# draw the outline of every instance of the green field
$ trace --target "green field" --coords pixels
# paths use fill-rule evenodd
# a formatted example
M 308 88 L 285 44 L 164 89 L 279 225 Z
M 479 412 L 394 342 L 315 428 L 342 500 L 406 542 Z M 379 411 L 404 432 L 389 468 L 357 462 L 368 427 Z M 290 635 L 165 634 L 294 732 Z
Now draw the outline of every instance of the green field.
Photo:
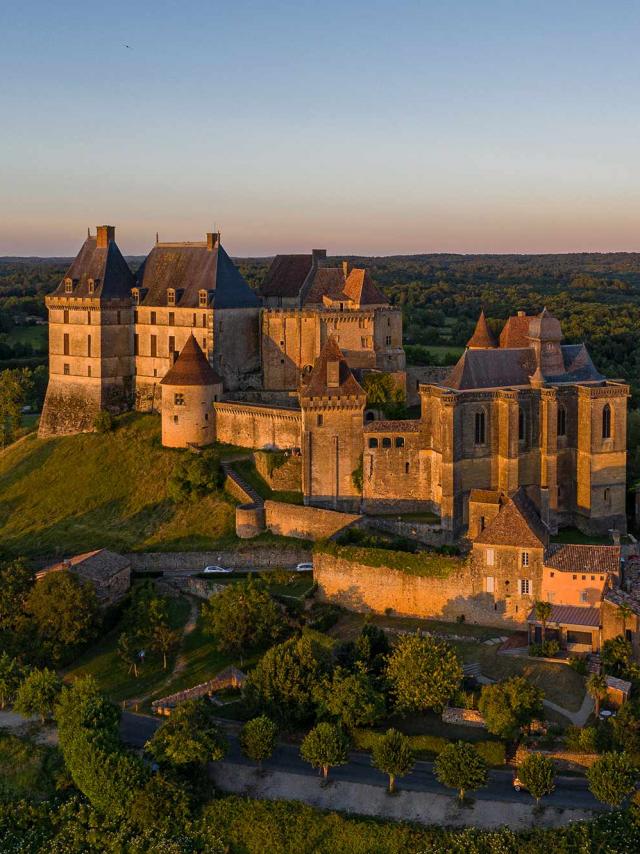
M 245 480 L 264 500 L 272 500 L 299 505 L 303 505 L 303 497 L 302 492 L 286 491 L 273 491 L 268 484 L 257 471 L 255 465 L 252 460 L 247 459 L 234 462 L 234 468 L 239 476 Z
M 48 346 L 48 328 L 45 324 L 38 326 L 15 326 L 8 332 L 0 334 L 0 341 L 9 345 L 20 344 L 31 344 L 35 351 L 47 352 Z
M 162 448 L 160 442 L 160 421 L 158 416 L 129 414 L 118 419 L 116 429 L 106 435 L 88 434 L 42 440 L 32 435 L 0 452 L 0 540 L 2 551 L 9 556 L 24 556 L 41 561 L 103 547 L 121 551 L 146 550 L 199 550 L 235 541 L 233 502 L 221 491 L 193 503 L 176 505 L 167 496 L 167 482 L 177 462 L 188 452 Z

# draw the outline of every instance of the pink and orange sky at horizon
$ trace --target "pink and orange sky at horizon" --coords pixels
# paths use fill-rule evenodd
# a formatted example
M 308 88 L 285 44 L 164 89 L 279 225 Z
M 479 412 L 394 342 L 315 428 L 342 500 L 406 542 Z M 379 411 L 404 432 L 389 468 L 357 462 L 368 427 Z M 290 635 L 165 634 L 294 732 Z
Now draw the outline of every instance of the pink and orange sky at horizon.
M 118 245 L 127 254 L 145 254 L 156 240 L 196 240 L 218 225 L 228 252 L 239 257 L 326 248 L 330 254 L 525 253 L 640 250 L 640 113 L 637 108 L 640 79 L 640 6 L 630 0 L 562 0 L 485 0 L 401 0 L 393 6 L 379 0 L 317 3 L 306 0 L 238 0 L 233 5 L 210 0 L 112 1 L 109 16 L 100 5 L 25 0 L 0 6 L 0 255 L 72 256 L 96 223 L 116 224 Z

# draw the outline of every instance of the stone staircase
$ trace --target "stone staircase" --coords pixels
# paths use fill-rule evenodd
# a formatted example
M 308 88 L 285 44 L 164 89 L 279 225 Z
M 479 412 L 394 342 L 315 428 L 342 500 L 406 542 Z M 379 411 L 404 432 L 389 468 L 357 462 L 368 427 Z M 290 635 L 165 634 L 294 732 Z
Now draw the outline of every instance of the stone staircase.
M 237 472 L 233 467 L 231 462 L 222 462 L 221 465 L 225 475 L 236 487 L 250 497 L 252 503 L 261 508 L 264 504 L 264 500 L 251 485 L 246 482 Z
M 597 675 L 601 673 L 602 664 L 600 655 L 594 653 L 589 656 L 588 663 L 588 673 L 593 673 Z

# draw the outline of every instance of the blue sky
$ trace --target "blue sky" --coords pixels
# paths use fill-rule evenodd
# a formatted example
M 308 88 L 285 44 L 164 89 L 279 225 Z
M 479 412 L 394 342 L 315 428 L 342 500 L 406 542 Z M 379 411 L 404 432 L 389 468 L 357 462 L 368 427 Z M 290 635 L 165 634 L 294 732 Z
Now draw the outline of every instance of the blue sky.
M 147 252 L 158 230 L 162 239 L 197 239 L 217 223 L 229 252 L 245 255 L 326 247 L 331 253 L 604 251 L 639 249 L 640 193 L 640 5 L 636 2 L 532 2 L 528 0 L 460 2 L 226 2 L 87 2 L 0 2 L 0 254 L 75 253 L 88 225 L 114 223 L 124 252 Z

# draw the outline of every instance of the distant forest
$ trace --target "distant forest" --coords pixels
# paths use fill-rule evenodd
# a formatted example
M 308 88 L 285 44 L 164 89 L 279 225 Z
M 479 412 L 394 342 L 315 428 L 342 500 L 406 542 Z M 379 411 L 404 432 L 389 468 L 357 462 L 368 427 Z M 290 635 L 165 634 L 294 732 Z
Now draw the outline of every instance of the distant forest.
M 624 378 L 634 386 L 634 406 L 640 404 L 640 253 L 548 255 L 431 255 L 349 258 L 354 265 L 365 266 L 393 304 L 403 308 L 405 339 L 409 361 L 417 364 L 453 362 L 472 333 L 481 307 L 495 332 L 499 332 L 505 319 L 520 309 L 534 314 L 545 306 L 560 319 L 567 343 L 585 341 L 599 371 L 612 378 Z M 30 345 L 23 337 L 12 335 L 12 326 L 26 324 L 26 316 L 45 318 L 44 296 L 57 285 L 69 263 L 69 259 L 0 258 L 0 367 L 4 367 L 12 349 L 16 358 L 23 358 Z M 250 284 L 257 289 L 266 272 L 270 258 L 235 259 Z M 142 258 L 129 258 L 132 267 L 136 269 Z

